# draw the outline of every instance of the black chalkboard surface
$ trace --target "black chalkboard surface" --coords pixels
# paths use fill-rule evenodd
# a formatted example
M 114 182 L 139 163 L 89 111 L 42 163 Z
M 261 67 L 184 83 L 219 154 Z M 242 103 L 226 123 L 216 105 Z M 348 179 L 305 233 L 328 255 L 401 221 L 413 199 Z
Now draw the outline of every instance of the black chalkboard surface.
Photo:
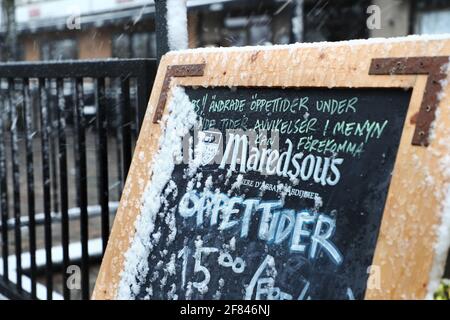
M 201 166 L 193 177 L 189 177 L 186 163 L 176 165 L 172 178 L 178 188 L 167 185 L 168 201 L 162 210 L 172 210 L 176 218 L 176 237 L 170 244 L 160 241 L 148 257 L 150 269 L 145 282 L 141 285 L 139 298 L 147 295 L 151 286 L 152 299 L 274 299 L 363 299 L 365 293 L 369 267 L 372 261 L 394 163 L 410 98 L 412 92 L 401 89 L 340 89 L 318 88 L 289 89 L 259 88 L 185 88 L 201 120 L 201 125 L 193 140 L 202 151 Z M 165 240 L 170 231 L 162 218 L 157 217 L 156 229 Z M 170 272 L 161 269 L 171 258 L 175 269 Z

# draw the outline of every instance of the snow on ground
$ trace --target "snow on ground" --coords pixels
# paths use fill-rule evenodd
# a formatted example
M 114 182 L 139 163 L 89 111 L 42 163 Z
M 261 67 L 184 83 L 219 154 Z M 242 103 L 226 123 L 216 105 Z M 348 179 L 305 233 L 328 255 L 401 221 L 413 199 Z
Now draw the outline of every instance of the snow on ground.
M 88 252 L 91 257 L 97 256 L 101 256 L 103 248 L 102 243 L 102 239 L 98 238 L 88 240 Z M 69 245 L 69 256 L 71 261 L 75 261 L 81 259 L 82 253 L 82 245 L 80 241 Z M 8 279 L 15 284 L 17 280 L 16 267 L 16 256 L 11 254 L 8 258 Z M 52 258 L 52 262 L 55 266 L 63 262 L 63 250 L 62 246 L 55 246 L 51 248 Z M 39 249 L 35 251 L 36 265 L 38 268 L 42 268 L 46 266 L 46 253 L 45 249 Z M 47 297 L 47 288 L 37 281 L 36 286 L 36 295 L 38 299 L 45 300 Z M 21 268 L 24 270 L 29 270 L 31 263 L 29 251 L 21 254 L 21 262 L 22 260 Z M 22 282 L 22 288 L 29 293 L 31 292 L 31 278 L 26 274 L 22 274 L 21 278 Z M 57 291 L 52 291 L 52 300 L 61 300 L 64 298 Z M 0 259 L 0 275 L 4 276 L 2 257 Z

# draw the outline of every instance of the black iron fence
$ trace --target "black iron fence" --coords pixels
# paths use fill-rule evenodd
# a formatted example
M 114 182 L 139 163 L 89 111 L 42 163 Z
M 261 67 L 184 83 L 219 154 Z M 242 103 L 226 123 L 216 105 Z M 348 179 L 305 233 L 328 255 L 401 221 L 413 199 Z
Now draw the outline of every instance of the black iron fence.
M 94 282 L 99 262 L 105 249 L 111 225 L 131 160 L 132 151 L 146 107 L 156 69 L 156 62 L 152 59 L 132 59 L 128 60 L 111 60 L 60 62 L 16 63 L 0 64 L 0 230 L 1 234 L 0 293 L 10 298 L 35 299 L 88 299 Z

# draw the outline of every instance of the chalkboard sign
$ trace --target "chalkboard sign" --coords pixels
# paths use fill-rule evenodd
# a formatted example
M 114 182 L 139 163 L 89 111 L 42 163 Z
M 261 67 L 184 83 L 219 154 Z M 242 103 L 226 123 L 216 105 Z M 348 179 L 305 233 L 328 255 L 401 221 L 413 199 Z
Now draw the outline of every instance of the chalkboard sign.
M 334 299 L 363 298 L 383 212 L 384 205 L 411 92 L 400 89 L 328 89 L 204 88 L 186 90 L 201 119 L 202 126 L 195 136 L 202 140 L 196 149 L 203 148 L 202 164 L 194 176 L 190 178 L 187 164 L 177 164 L 172 179 L 163 192 L 169 201 L 161 212 L 175 212 L 176 235 L 173 242 L 160 241 L 154 246 L 148 259 L 149 270 L 137 298 L 167 299 L 172 295 L 190 299 Z M 159 237 L 165 240 L 171 231 L 166 222 L 167 216 L 162 213 L 154 222 Z M 166 266 L 175 255 L 174 273 L 161 272 L 161 266 Z
M 417 299 L 431 296 L 439 283 L 448 246 L 445 230 L 446 184 L 442 159 L 450 152 L 450 109 L 440 106 L 450 104 L 449 81 L 445 82 L 450 52 L 450 40 L 399 40 L 387 42 L 365 42 L 261 48 L 201 50 L 171 53 L 162 59 L 106 251 L 93 294 L 94 299 L 254 299 L 267 300 L 350 299 Z

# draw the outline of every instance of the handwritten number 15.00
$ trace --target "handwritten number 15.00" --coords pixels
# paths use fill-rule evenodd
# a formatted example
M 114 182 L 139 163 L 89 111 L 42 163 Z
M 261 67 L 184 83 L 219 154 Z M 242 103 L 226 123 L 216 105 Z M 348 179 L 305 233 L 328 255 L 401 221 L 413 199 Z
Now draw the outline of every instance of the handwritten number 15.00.
M 211 276 L 210 272 L 206 266 L 202 265 L 202 257 L 209 255 L 210 253 L 214 253 L 219 251 L 219 249 L 212 247 L 198 247 L 193 255 L 195 261 L 194 266 L 194 273 L 199 273 L 203 274 L 203 281 L 193 282 L 192 286 L 198 289 L 201 294 L 207 291 L 207 287 L 210 281 Z M 241 273 L 245 270 L 246 264 L 243 258 L 237 257 L 233 260 L 232 256 L 228 253 L 223 252 L 219 254 L 218 260 L 218 264 L 224 267 L 230 268 L 237 274 Z M 178 258 L 182 258 L 181 288 L 185 289 L 188 259 L 191 254 L 191 249 L 186 246 L 178 252 Z

